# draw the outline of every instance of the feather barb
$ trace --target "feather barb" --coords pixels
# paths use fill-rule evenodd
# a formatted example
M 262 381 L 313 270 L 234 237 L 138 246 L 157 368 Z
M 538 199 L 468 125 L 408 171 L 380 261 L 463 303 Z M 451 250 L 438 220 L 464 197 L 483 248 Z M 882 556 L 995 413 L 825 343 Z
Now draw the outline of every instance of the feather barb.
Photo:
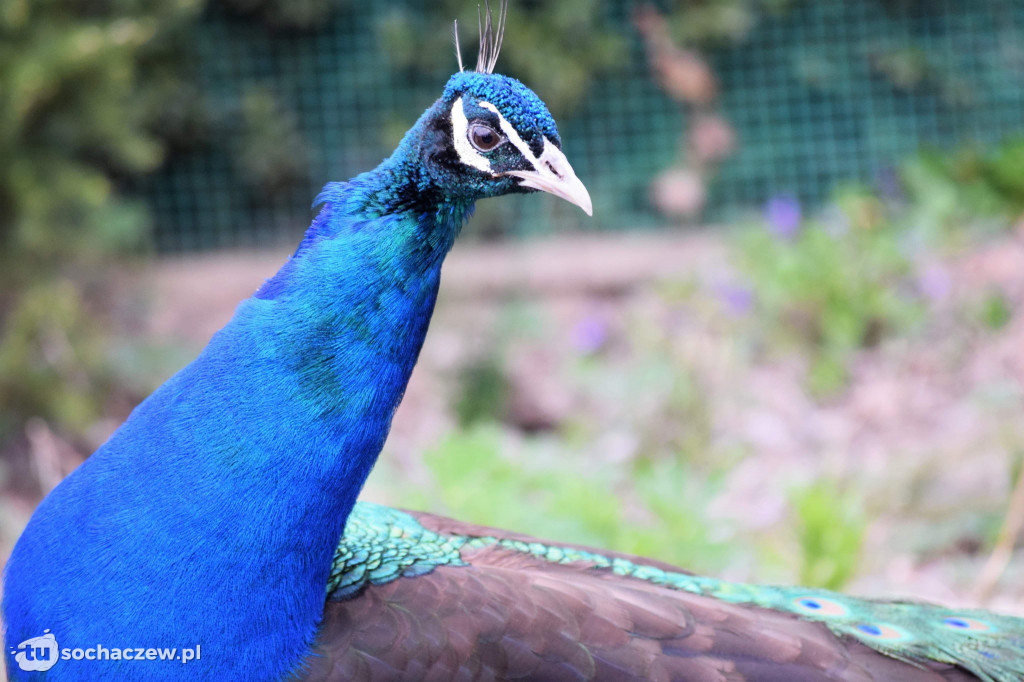
M 478 15 L 479 47 L 476 71 L 482 73 L 493 73 L 501 49 L 507 18 L 508 0 L 500 0 L 496 24 L 489 4 L 489 0 L 485 0 L 483 12 L 478 5 Z

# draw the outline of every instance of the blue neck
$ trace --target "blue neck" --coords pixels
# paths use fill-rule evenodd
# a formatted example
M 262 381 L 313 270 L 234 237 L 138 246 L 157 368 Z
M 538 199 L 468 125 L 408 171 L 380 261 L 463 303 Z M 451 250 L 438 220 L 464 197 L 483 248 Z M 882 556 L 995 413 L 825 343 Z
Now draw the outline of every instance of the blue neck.
M 120 642 L 151 646 L 202 646 L 204 665 L 225 665 L 225 679 L 274 679 L 296 668 L 312 642 L 323 608 L 330 563 L 350 510 L 380 451 L 422 345 L 436 298 L 442 261 L 473 204 L 441 201 L 430 180 L 419 172 L 418 124 L 390 159 L 349 183 L 329 185 L 319 199 L 324 204 L 295 255 L 252 297 L 240 305 L 233 320 L 211 340 L 204 352 L 139 406 L 122 428 L 40 506 L 15 555 L 33 604 L 54 603 L 53 612 L 16 614 L 20 629 L 8 637 L 33 636 L 44 629 L 75 634 L 64 646 Z M 67 554 L 76 556 L 73 573 L 56 566 L 31 572 L 55 551 L 46 538 L 61 537 Z M 21 608 L 11 597 L 4 605 L 8 618 Z M 73 518 L 63 510 L 71 506 L 78 510 Z M 181 670 L 168 667 L 170 680 Z M 92 619 L 74 614 L 105 614 Z

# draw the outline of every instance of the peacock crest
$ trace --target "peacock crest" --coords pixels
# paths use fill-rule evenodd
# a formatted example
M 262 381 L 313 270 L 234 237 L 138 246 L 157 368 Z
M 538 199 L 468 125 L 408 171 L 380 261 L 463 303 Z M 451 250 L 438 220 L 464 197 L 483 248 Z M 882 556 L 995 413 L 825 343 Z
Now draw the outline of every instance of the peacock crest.
M 486 0 L 483 11 L 478 7 L 478 23 L 479 43 L 477 64 L 474 70 L 479 73 L 493 73 L 501 49 L 507 18 L 508 0 L 501 0 L 498 11 L 497 23 L 494 22 L 493 16 L 488 0 Z M 456 54 L 460 72 L 465 71 L 461 55 L 457 20 L 455 20 L 453 31 Z

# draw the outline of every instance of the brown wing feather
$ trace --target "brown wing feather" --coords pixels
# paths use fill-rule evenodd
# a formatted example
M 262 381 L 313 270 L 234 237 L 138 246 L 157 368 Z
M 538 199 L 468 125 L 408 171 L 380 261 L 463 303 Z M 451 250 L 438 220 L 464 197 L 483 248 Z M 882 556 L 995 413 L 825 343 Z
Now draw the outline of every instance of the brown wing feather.
M 495 545 L 463 552 L 468 567 L 439 567 L 429 574 L 366 588 L 357 598 L 327 604 L 318 644 L 303 679 L 322 682 L 346 680 L 467 680 L 599 680 L 603 681 L 644 680 L 807 682 L 823 680 L 932 682 L 976 679 L 957 668 L 935 664 L 922 669 L 879 654 L 856 642 L 842 640 L 821 626 L 781 613 L 729 604 L 707 597 L 668 589 L 580 564 L 558 565 Z M 427 514 L 414 514 L 425 527 L 439 532 L 533 540 L 529 537 L 466 524 Z

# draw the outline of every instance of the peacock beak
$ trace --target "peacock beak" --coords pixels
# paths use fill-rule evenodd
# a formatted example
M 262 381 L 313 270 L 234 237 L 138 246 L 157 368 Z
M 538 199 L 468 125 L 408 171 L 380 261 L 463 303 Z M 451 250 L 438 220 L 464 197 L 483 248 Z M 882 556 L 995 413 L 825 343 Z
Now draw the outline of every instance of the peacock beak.
M 562 151 L 546 138 L 544 149 L 540 157 L 532 159 L 535 169 L 531 171 L 509 171 L 504 174 L 520 178 L 522 186 L 550 193 L 578 206 L 589 216 L 592 216 L 592 202 L 588 190 L 576 175 Z

